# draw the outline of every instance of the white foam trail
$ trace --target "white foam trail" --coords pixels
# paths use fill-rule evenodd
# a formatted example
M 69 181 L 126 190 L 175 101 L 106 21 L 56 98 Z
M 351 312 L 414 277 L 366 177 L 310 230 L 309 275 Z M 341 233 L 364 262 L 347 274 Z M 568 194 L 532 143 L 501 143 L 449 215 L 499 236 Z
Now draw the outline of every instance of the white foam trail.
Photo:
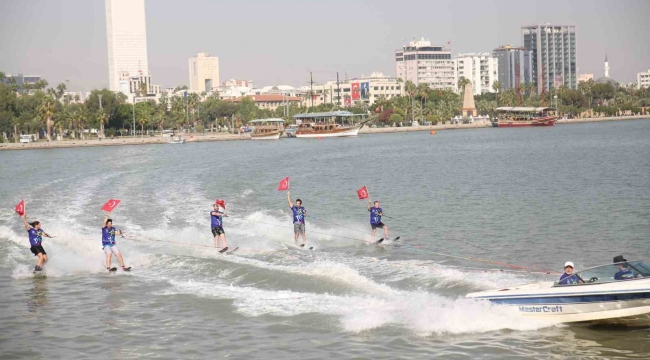
M 421 291 L 409 292 L 396 291 L 382 296 L 340 296 L 325 294 L 294 292 L 289 290 L 271 291 L 247 287 L 241 287 L 218 283 L 171 280 L 173 288 L 158 293 L 162 295 L 179 294 L 189 294 L 203 297 L 234 300 L 233 304 L 240 313 L 252 317 L 265 315 L 282 316 L 286 317 L 312 313 L 337 316 L 343 329 L 350 332 L 359 332 L 392 325 L 397 325 L 408 329 L 419 335 L 476 333 L 506 329 L 521 330 L 533 330 L 553 324 L 527 319 L 525 321 L 505 308 L 470 299 L 452 299 Z
M 55 277 L 101 273 L 106 272 L 105 265 L 105 256 L 101 246 L 101 234 L 98 230 L 96 234 L 82 234 L 64 224 L 54 223 L 45 230 L 52 235 L 57 234 L 55 239 L 44 238 L 43 245 L 48 255 L 49 260 L 44 267 L 47 277 Z M 0 238 L 6 239 L 16 246 L 16 250 L 7 254 L 15 263 L 13 278 L 19 278 L 31 276 L 36 259 L 30 251 L 27 233 L 19 234 L 5 226 L 0 226 Z M 120 249 L 128 266 L 143 267 L 148 265 L 151 261 L 151 257 L 139 251 L 123 241 L 118 240 Z M 112 266 L 118 266 L 117 260 L 113 258 Z

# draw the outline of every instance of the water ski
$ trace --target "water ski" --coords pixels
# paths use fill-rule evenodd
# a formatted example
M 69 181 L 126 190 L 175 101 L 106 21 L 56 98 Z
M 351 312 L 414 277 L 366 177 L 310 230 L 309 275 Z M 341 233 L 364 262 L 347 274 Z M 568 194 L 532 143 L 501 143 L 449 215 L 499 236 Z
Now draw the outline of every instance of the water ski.
M 123 271 L 127 271 L 127 272 L 131 270 L 131 267 L 123 267 Z
M 228 249 L 228 247 L 224 247 L 223 249 L 219 250 L 219 253 L 223 253 L 227 251 Z
M 305 248 L 305 244 L 304 243 L 299 246 L 299 247 L 304 249 Z M 309 250 L 313 250 L 313 246 L 308 248 Z
M 375 242 L 375 244 L 379 244 L 383 242 L 386 239 L 382 238 L 380 239 L 379 240 Z M 399 240 L 400 238 L 399 236 L 393 239 L 392 240 L 393 242 Z
M 235 247 L 235 248 L 227 252 L 227 254 L 229 254 L 234 252 L 238 250 L 239 248 L 240 247 Z
M 113 267 L 112 268 L 108 268 L 106 269 L 110 272 L 114 272 L 117 271 L 117 267 Z

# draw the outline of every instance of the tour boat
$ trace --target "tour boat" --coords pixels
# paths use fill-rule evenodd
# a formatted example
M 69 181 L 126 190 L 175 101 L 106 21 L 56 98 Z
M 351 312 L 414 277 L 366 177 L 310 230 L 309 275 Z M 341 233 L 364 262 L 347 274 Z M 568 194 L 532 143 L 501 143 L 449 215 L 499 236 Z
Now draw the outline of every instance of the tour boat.
M 558 118 L 557 109 L 548 107 L 500 107 L 496 109 L 498 113 L 498 117 L 497 121 L 492 123 L 494 127 L 519 127 L 542 126 L 553 126 Z
M 334 112 L 312 113 L 300 114 L 292 116 L 296 121 L 297 126 L 295 134 L 296 138 L 313 138 L 336 137 L 350 137 L 357 136 L 359 131 L 366 122 L 355 124 L 354 118 L 364 116 L 359 114 L 354 114 L 347 111 L 332 111 Z
M 650 261 L 630 261 L 594 267 L 575 273 L 580 283 L 568 285 L 562 285 L 557 282 L 542 282 L 510 287 L 502 289 L 471 293 L 465 296 L 469 298 L 487 300 L 494 304 L 505 306 L 513 312 L 527 318 L 543 319 L 560 323 L 609 324 L 631 326 L 650 326 Z M 619 265 L 626 266 L 631 272 L 626 280 L 615 280 L 615 274 L 620 271 Z
M 250 124 L 252 129 L 251 135 L 251 139 L 256 140 L 275 140 L 279 139 L 281 135 L 283 130 L 284 120 L 277 118 L 269 118 L 267 119 L 258 119 L 249 121 L 248 124 Z

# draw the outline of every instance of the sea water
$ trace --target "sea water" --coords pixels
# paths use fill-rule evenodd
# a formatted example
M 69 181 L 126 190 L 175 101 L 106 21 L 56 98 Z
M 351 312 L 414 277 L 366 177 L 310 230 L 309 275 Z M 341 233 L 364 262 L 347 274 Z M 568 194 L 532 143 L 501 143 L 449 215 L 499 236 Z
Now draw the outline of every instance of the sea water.
M 313 140 L 291 139 L 263 142 L 241 141 L 0 152 L 0 357 L 10 359 L 56 358 L 77 359 L 100 358 L 366 359 L 493 358 L 650 358 L 650 329 L 635 330 L 557 325 L 514 317 L 501 307 L 463 298 L 471 292 L 537 281 L 554 281 L 556 277 L 487 262 L 464 260 L 467 256 L 534 269 L 550 268 L 560 272 L 564 261 L 573 261 L 579 269 L 609 262 L 618 254 L 634 259 L 650 259 L 650 121 L 559 125 L 549 128 L 471 130 L 368 135 L 351 138 Z M 132 272 L 106 273 L 101 245 L 102 204 L 111 197 L 122 201 L 112 214 L 114 226 L 132 237 L 116 240 Z M 22 222 L 12 209 L 24 197 L 29 220 L 40 220 L 46 232 L 57 237 L 43 241 L 49 257 L 44 277 L 31 274 L 35 262 Z M 307 241 L 314 251 L 295 248 L 287 193 L 277 191 L 278 182 L 289 175 L 292 201 L 300 197 L 307 211 Z M 241 248 L 230 255 L 219 254 L 212 247 L 209 212 L 216 198 L 226 199 L 229 216 L 223 219 L 229 246 Z M 367 185 L 372 200 L 380 201 L 392 239 L 378 246 L 371 237 L 366 201 L 358 201 L 356 190 Z

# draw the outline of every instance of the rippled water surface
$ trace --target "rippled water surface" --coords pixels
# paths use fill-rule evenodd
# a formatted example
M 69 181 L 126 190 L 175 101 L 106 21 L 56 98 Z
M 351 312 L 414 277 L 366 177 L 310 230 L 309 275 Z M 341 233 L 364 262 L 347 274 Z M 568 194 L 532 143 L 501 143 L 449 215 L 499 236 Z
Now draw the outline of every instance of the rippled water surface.
M 511 359 L 618 358 L 641 359 L 650 358 L 650 329 L 618 329 L 555 325 L 514 318 L 499 307 L 463 298 L 469 292 L 534 281 L 556 279 L 540 273 L 481 271 L 475 268 L 513 269 L 491 263 L 461 259 L 469 256 L 528 267 L 536 265 L 559 270 L 568 259 L 581 268 L 606 263 L 619 253 L 631 258 L 650 258 L 650 120 L 590 124 L 561 125 L 546 129 L 488 129 L 375 135 L 349 139 L 254 141 L 0 152 L 0 358 L 17 359 L 231 358 L 236 359 L 427 359 L 437 356 L 447 359 Z M 134 237 L 116 240 L 133 272 L 108 274 L 104 271 L 100 229 L 103 216 L 100 207 L 109 197 L 123 200 L 113 214 L 115 225 Z M 43 278 L 31 274 L 34 262 L 24 228 L 12 208 L 24 197 L 31 220 L 39 219 L 47 232 L 58 237 L 43 242 L 50 258 Z M 368 214 L 355 192 L 364 184 L 383 207 L 391 234 L 402 238 L 380 246 L 369 244 Z M 290 176 L 292 198 L 301 197 L 308 212 L 307 235 L 312 252 L 292 247 L 292 227 L 285 193 L 276 191 L 278 180 Z M 225 198 L 230 216 L 224 219 L 229 245 L 241 248 L 231 255 L 219 255 L 210 245 L 209 211 L 215 198 Z

